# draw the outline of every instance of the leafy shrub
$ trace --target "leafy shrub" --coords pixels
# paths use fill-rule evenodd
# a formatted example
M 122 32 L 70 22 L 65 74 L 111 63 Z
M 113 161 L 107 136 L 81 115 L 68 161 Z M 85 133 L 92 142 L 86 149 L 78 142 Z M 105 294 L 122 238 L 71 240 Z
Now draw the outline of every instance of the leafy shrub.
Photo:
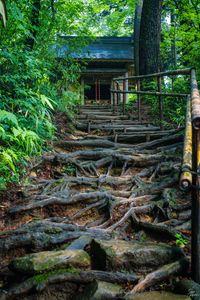
M 41 151 L 41 140 L 39 136 L 33 131 L 18 127 L 18 128 L 12 128 L 13 136 L 11 136 L 13 142 L 14 141 L 16 145 L 16 146 L 28 155 L 35 155 L 40 153 Z
M 68 117 L 69 117 L 73 120 L 74 112 L 76 112 L 78 108 L 78 105 L 80 105 L 80 95 L 78 92 L 74 91 L 65 91 L 61 97 L 60 98 L 58 104 L 58 109 L 63 112 L 67 113 Z

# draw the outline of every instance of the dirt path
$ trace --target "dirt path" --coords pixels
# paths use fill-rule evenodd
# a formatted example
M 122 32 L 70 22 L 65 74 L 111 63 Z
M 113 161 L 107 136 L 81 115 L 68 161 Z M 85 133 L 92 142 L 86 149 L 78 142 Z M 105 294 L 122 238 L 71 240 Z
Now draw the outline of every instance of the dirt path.
M 191 226 L 190 222 L 191 210 L 190 195 L 183 194 L 178 188 L 178 183 L 182 152 L 182 136 L 178 130 L 160 131 L 158 127 L 151 124 L 140 124 L 128 115 L 114 114 L 108 106 L 85 106 L 79 110 L 76 134 L 64 137 L 55 144 L 54 152 L 46 153 L 38 164 L 32 168 L 29 179 L 24 186 L 18 201 L 6 208 L 0 240 L 1 259 L 0 283 L 2 290 L 0 299 L 133 299 L 135 293 L 151 289 L 160 290 L 171 290 L 173 285 L 170 279 L 183 275 L 187 277 L 189 269 L 190 234 Z

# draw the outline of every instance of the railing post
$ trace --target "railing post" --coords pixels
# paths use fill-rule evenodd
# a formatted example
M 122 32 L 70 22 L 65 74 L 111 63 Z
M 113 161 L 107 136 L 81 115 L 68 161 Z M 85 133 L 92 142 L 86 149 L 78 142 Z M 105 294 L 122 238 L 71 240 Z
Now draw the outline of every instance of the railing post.
M 159 100 L 159 109 L 160 125 L 160 129 L 163 130 L 163 99 L 161 95 L 158 96 Z M 161 94 L 162 90 L 162 80 L 161 76 L 158 76 L 157 79 L 158 88 L 158 92 L 160 92 Z
M 191 97 L 192 96 L 188 95 L 186 100 L 187 100 L 186 116 L 185 129 L 184 143 L 183 154 L 182 169 L 182 173 L 180 178 L 180 182 L 179 182 L 181 190 L 186 191 L 184 192 L 190 191 L 193 183 L 192 177 L 193 165 L 193 150 L 192 152 L 193 144 L 192 137 L 193 135 L 192 130 L 193 130 L 192 126 L 191 115 Z
M 192 279 L 196 282 L 200 284 L 200 97 L 198 89 L 195 71 L 193 68 L 191 71 L 191 92 L 192 110 L 193 144 L 193 185 L 195 188 L 192 193 L 192 256 Z
M 118 112 L 117 111 L 117 94 L 118 93 L 114 92 L 114 113 Z M 114 82 L 114 90 L 117 90 L 117 84 L 118 83 Z
M 110 106 L 113 111 L 114 109 L 114 93 L 111 91 L 114 89 L 114 85 L 113 81 L 111 81 L 111 85 L 109 86 L 111 86 L 110 97 Z
M 119 112 L 120 98 L 121 94 L 117 92 L 116 94 L 117 96 L 117 114 Z M 121 90 L 120 89 L 119 83 L 117 81 L 116 86 L 117 91 Z
M 193 162 L 196 172 L 194 172 L 193 179 L 193 186 L 195 186 L 195 189 L 193 189 L 192 196 L 192 248 L 191 246 L 192 252 L 191 254 L 192 258 L 192 278 L 195 282 L 200 283 L 200 131 L 193 128 Z
M 124 91 L 123 96 L 123 115 L 125 115 L 125 110 L 126 100 L 127 94 L 125 93 L 126 89 L 126 80 L 123 80 L 123 93 Z
M 138 115 L 138 121 L 141 122 L 141 95 L 139 94 L 137 94 L 137 101 Z M 141 89 L 141 86 L 140 79 L 138 79 L 136 84 L 137 90 L 138 91 L 142 90 Z

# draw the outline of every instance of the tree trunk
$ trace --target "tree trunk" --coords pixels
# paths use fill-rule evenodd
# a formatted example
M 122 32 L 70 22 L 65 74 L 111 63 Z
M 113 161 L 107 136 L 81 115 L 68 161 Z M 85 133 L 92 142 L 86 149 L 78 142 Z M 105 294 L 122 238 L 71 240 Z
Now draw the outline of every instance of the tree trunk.
M 171 40 L 171 64 L 173 68 L 176 68 L 177 64 L 177 57 L 176 40 L 176 17 L 174 13 L 172 11 L 171 13 L 171 27 L 173 30 L 173 34 Z
M 160 65 L 160 38 L 161 22 L 162 0 L 144 0 L 142 12 L 141 22 L 140 35 L 139 53 L 140 69 L 140 74 L 146 74 L 155 73 L 159 71 Z
M 139 0 L 136 7 L 135 13 L 134 30 L 134 51 L 135 65 L 135 69 L 136 75 L 139 75 L 139 46 L 140 34 L 141 18 L 143 2 L 143 0 Z
M 31 26 L 31 28 L 29 36 L 26 41 L 26 46 L 29 50 L 33 50 L 34 45 L 36 37 L 38 31 L 39 23 L 39 17 L 41 6 L 41 0 L 34 0 L 32 6 L 32 11 L 30 20 Z

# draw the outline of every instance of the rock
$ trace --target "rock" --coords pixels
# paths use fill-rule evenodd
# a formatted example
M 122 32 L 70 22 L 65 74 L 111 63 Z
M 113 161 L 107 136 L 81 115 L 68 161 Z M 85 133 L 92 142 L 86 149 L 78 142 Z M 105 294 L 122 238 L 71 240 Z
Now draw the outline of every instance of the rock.
M 116 284 L 100 281 L 96 282 L 95 282 L 88 285 L 87 286 L 83 292 L 74 299 L 77 300 L 105 300 L 116 299 L 121 296 L 123 295 L 123 290 L 121 286 L 117 284 Z
M 107 241 L 103 240 L 93 240 L 91 244 L 91 253 L 92 267 L 93 269 L 110 271 L 112 270 L 116 271 L 121 270 L 131 271 L 146 272 L 152 271 L 165 264 L 167 264 L 176 260 L 179 258 L 184 256 L 183 252 L 180 248 L 160 243 L 159 244 L 150 242 L 135 242 L 119 240 L 111 240 Z
M 69 250 L 75 250 L 79 249 L 82 250 L 88 245 L 91 243 L 92 239 L 90 236 L 81 236 L 81 237 L 72 242 L 66 249 Z
M 176 294 L 169 292 L 165 292 L 154 291 L 150 292 L 146 292 L 139 294 L 131 295 L 125 298 L 125 300 L 188 300 L 192 299 L 190 297 L 186 295 L 182 295 Z
M 197 283 L 192 280 L 187 279 L 183 279 L 179 281 L 174 283 L 174 290 L 175 292 L 183 294 L 187 294 L 191 296 L 193 300 L 199 300 L 200 298 L 200 284 Z
M 86 268 L 90 267 L 90 257 L 85 251 L 81 250 L 61 250 L 59 251 L 45 251 L 28 255 L 23 257 L 17 258 L 11 261 L 9 268 L 14 271 L 26 274 L 33 274 L 55 269 L 58 268 L 74 267 L 75 268 Z

